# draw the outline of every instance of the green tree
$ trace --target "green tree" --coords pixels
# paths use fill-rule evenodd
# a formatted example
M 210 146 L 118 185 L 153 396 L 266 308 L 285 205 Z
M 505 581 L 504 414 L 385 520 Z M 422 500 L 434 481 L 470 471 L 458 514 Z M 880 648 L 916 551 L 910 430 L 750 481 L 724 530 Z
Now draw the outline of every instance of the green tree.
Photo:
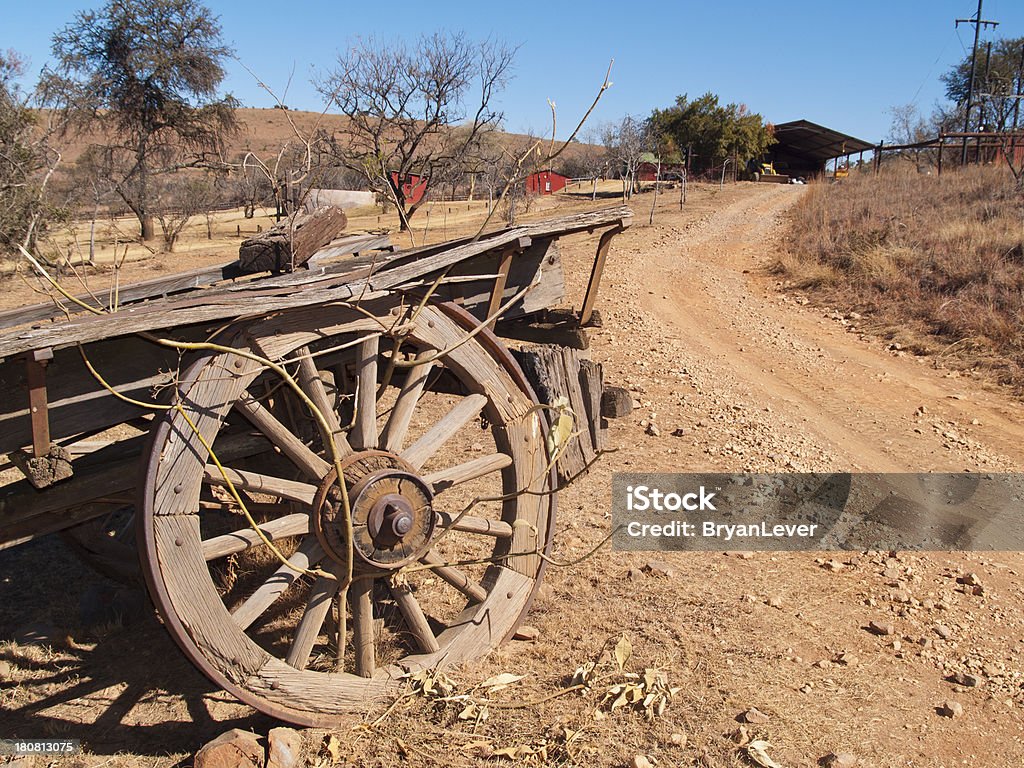
M 751 159 L 758 157 L 774 142 L 769 129 L 760 114 L 749 112 L 745 105 L 730 104 L 721 105 L 717 96 L 709 92 L 691 102 L 685 94 L 677 97 L 675 105 L 663 110 L 655 110 L 650 119 L 652 131 L 659 139 L 662 158 L 674 159 L 689 149 L 698 168 L 710 166 L 735 155 L 741 166 Z
M 139 221 L 143 240 L 154 238 L 153 218 L 158 195 L 155 177 L 187 167 L 210 165 L 221 157 L 224 138 L 235 129 L 235 99 L 217 94 L 224 76 L 223 61 L 231 52 L 221 41 L 221 30 L 217 17 L 195 0 L 110 0 L 100 10 L 77 13 L 75 20 L 54 35 L 52 49 L 56 65 L 44 71 L 41 85 L 45 102 L 65 114 L 72 129 L 87 134 L 99 142 L 100 169 Z

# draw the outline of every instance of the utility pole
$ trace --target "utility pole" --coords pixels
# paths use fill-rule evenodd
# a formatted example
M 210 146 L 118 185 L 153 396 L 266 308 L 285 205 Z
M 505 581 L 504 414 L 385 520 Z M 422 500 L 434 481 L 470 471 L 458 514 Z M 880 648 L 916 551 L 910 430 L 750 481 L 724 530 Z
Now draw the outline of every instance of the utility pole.
M 1013 131 L 1016 132 L 1018 127 L 1018 123 L 1021 97 L 1024 92 L 1024 44 L 1022 44 L 1020 61 L 1018 67 L 1015 92 L 1016 98 L 1016 102 L 1014 108 L 1013 127 Z
M 991 128 L 988 117 L 988 111 L 986 108 L 986 97 L 982 96 L 979 100 L 978 106 L 980 115 L 979 126 L 979 131 L 984 131 Z M 987 89 L 990 83 L 992 41 L 986 42 L 986 57 L 984 83 Z M 977 165 L 982 165 L 981 150 L 981 138 L 980 134 L 976 140 L 976 156 L 975 161 Z
M 970 77 L 965 113 L 964 133 L 970 132 L 970 115 L 973 104 L 973 98 L 975 85 L 977 56 L 981 27 L 990 27 L 995 28 L 999 22 L 982 19 L 982 10 L 983 0 L 978 0 L 978 9 L 975 17 L 971 19 L 955 19 L 956 28 L 962 23 L 975 25 L 974 42 L 972 51 Z M 963 140 L 962 149 L 961 165 L 966 165 L 968 140 L 965 136 Z

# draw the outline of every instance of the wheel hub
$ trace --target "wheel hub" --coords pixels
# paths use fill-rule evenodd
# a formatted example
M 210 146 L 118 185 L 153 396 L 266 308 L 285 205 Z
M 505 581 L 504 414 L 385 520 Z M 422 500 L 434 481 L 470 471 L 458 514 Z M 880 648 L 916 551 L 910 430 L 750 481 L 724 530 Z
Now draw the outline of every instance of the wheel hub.
M 435 516 L 432 506 L 432 491 L 407 464 L 395 455 L 380 451 L 364 451 L 343 461 L 342 470 L 352 518 L 352 547 L 356 560 L 354 567 L 364 570 L 390 570 L 418 560 L 429 548 L 435 525 Z M 314 504 L 313 525 L 316 535 L 330 558 L 344 566 L 347 557 L 346 534 L 344 520 L 344 497 L 337 482 L 337 473 L 333 469 L 321 482 Z

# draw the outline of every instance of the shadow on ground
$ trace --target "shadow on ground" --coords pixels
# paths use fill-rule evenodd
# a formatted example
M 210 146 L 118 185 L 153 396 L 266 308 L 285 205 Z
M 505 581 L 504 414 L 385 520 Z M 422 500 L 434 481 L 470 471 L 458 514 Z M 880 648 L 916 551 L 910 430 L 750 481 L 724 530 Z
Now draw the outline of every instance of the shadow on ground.
M 58 537 L 52 536 L 0 553 L 0 734 L 5 738 L 78 738 L 91 755 L 110 755 L 121 752 L 155 756 L 191 752 L 224 731 L 233 727 L 266 731 L 273 721 L 238 703 L 203 677 L 184 657 L 160 623 L 141 587 L 123 587 L 96 574 L 82 564 Z

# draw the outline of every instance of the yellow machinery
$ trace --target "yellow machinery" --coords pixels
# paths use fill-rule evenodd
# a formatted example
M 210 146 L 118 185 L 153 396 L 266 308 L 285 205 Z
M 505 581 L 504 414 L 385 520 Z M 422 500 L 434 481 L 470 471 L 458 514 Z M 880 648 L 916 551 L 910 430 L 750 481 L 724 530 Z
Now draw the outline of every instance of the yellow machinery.
M 789 176 L 777 173 L 772 162 L 763 162 L 758 165 L 758 169 L 754 173 L 754 181 L 781 183 L 789 183 Z

